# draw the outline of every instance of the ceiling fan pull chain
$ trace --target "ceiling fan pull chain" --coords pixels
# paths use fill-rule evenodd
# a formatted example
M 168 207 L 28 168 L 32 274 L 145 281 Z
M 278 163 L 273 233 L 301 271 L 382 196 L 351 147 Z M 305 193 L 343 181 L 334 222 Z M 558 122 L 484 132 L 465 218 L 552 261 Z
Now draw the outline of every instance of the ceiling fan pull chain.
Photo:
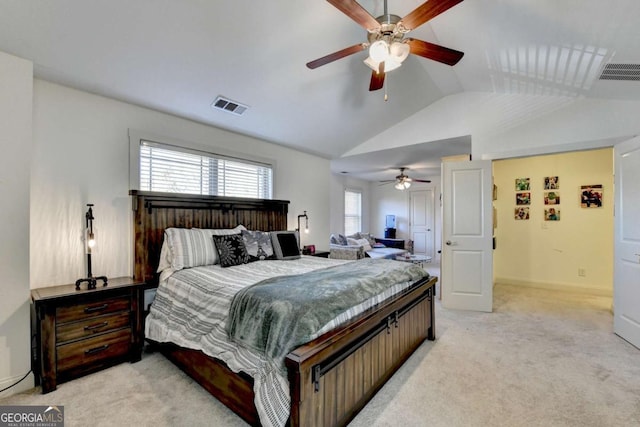
M 384 91 L 385 89 L 384 97 L 384 101 L 387 102 L 388 100 L 388 94 L 387 90 L 389 78 L 387 76 L 386 82 L 384 84 Z M 386 4 L 386 1 L 385 2 Z

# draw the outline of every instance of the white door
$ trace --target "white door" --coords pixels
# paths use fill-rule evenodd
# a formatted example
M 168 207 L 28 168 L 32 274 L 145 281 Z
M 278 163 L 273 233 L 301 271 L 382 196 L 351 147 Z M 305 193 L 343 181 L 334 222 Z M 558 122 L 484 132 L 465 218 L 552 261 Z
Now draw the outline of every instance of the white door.
M 434 257 L 434 209 L 433 207 L 434 193 L 432 189 L 413 191 L 410 192 L 410 237 L 413 242 L 414 253 Z
M 615 189 L 614 248 L 614 332 L 640 349 L 640 198 L 640 136 L 615 146 L 615 174 L 614 185 Z
M 442 163 L 443 203 L 443 240 L 441 260 L 441 275 L 442 305 L 446 308 L 492 312 L 493 273 L 492 214 L 492 176 L 491 161 L 470 161 L 468 162 L 446 162 Z

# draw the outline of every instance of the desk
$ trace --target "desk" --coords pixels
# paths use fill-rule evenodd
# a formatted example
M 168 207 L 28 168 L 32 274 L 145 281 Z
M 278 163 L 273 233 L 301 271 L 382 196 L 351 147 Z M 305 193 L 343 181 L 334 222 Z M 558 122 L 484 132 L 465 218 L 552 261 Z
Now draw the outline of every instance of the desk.
M 406 262 L 410 262 L 415 264 L 419 264 L 423 268 L 425 263 L 430 263 L 432 259 L 432 257 L 424 255 L 400 255 L 395 257 L 395 260 L 400 261 Z
M 405 240 L 403 239 L 395 239 L 379 238 L 375 238 L 376 243 L 381 243 L 385 245 L 387 247 L 401 249 L 405 249 Z

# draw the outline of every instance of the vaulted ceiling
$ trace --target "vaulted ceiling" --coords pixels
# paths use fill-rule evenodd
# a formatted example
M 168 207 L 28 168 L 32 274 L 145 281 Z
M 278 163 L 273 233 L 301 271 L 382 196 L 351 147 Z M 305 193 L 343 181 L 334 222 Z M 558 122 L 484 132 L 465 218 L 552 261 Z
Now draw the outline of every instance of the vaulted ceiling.
M 366 31 L 326 1 L 184 0 L 95 0 L 15 1 L 1 0 L 0 5 L 0 50 L 33 61 L 36 77 L 173 114 L 330 158 L 337 158 L 444 97 L 463 92 L 479 92 L 640 100 L 640 84 L 597 79 L 606 63 L 640 63 L 640 0 L 465 0 L 409 34 L 413 37 L 446 46 L 466 53 L 454 68 L 410 54 L 401 68 L 387 74 L 386 85 L 389 101 L 383 100 L 384 91 L 368 92 L 371 71 L 363 63 L 367 52 L 358 53 L 313 70 L 305 67 L 306 62 L 366 40 Z M 211 104 L 219 94 L 250 107 L 241 117 L 211 108 Z M 423 0 L 389 0 L 389 12 L 403 17 L 421 4 Z M 360 4 L 374 17 L 383 13 L 383 0 L 360 0 Z

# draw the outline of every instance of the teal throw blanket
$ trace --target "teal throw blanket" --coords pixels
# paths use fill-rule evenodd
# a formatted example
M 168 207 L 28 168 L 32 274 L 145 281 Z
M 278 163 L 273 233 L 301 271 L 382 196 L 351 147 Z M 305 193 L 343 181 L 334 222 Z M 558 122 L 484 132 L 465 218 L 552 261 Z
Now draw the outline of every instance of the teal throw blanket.
M 387 260 L 364 259 L 303 274 L 270 278 L 241 290 L 235 295 L 231 304 L 227 328 L 228 335 L 233 340 L 272 359 L 280 369 L 284 369 L 284 359 L 289 352 L 299 346 L 314 339 L 317 332 L 330 321 L 351 308 L 381 293 L 397 283 L 414 282 L 429 275 L 421 267 L 410 263 Z

